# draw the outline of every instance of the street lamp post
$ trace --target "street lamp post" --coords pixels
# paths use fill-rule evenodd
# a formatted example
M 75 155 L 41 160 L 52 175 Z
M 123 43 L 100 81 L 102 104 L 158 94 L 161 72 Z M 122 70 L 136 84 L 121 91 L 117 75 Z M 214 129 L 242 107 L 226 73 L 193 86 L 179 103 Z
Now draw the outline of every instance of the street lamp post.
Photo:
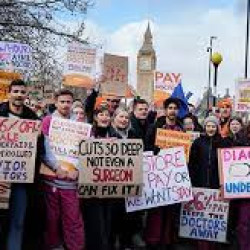
M 209 59 L 208 76 L 208 83 L 207 100 L 207 109 L 208 111 L 210 107 L 210 103 L 211 89 L 211 63 L 213 51 L 213 40 L 217 39 L 217 37 L 215 36 L 210 36 L 210 43 L 208 49 L 207 47 L 207 52 L 209 52 Z
M 217 52 L 213 54 L 211 60 L 214 66 L 214 97 L 213 101 L 214 100 L 213 104 L 214 108 L 216 106 L 217 94 L 217 84 L 218 72 L 218 68 L 223 59 L 221 54 Z
M 249 24 L 250 8 L 250 0 L 247 0 L 247 14 L 246 29 L 246 36 L 245 51 L 245 73 L 244 75 L 246 79 L 248 76 L 248 61 L 249 45 Z

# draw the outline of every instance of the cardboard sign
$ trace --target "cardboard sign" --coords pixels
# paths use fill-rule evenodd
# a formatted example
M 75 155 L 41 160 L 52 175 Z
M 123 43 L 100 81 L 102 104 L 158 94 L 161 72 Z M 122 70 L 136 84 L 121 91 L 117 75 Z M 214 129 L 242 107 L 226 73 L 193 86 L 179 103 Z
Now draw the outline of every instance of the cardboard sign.
M 180 216 L 180 225 L 179 236 L 181 237 L 195 239 L 211 241 L 218 242 L 226 242 L 227 229 L 228 225 L 229 202 L 223 201 L 220 196 L 220 191 L 215 189 L 193 188 L 193 192 L 194 198 L 192 201 L 184 203 L 182 205 Z
M 82 141 L 80 145 L 80 174 L 79 183 L 83 184 L 79 189 L 80 196 L 89 197 L 123 197 L 140 194 L 143 179 L 142 178 L 142 159 L 143 145 L 142 140 L 132 139 L 121 140 L 119 139 L 112 140 L 104 139 L 96 139 L 92 140 Z
M 1 116 L 0 121 L 0 182 L 32 183 L 34 178 L 35 163 L 37 144 L 37 138 L 40 131 L 40 121 L 29 120 L 25 120 L 12 118 L 2 118 Z
M 219 166 L 220 180 L 222 187 L 222 194 L 225 199 L 246 198 L 250 198 L 250 163 L 249 165 L 250 159 L 250 147 L 238 147 L 236 148 L 226 148 L 218 150 L 219 162 Z
M 164 73 L 157 71 L 155 71 L 154 78 L 154 101 L 163 100 L 170 97 L 172 93 L 175 88 L 181 81 L 181 74 L 179 73 Z
M 68 119 L 64 119 L 53 117 L 51 123 L 49 131 L 49 138 L 50 148 L 65 171 L 70 171 L 74 170 L 78 168 L 79 152 L 79 145 L 81 141 L 89 138 L 91 133 L 92 125 L 80 122 L 73 121 Z M 53 174 L 53 172 L 50 173 Z
M 235 111 L 244 112 L 250 111 L 250 79 L 242 79 L 236 82 L 235 95 Z
M 12 186 L 8 183 L 0 183 L 0 209 L 8 209 L 9 207 L 10 192 L 10 188 Z
M 26 73 L 31 70 L 33 65 L 32 62 L 32 49 L 29 45 L 25 44 L 10 42 L 2 42 L 4 41 L 0 42 L 0 69 L 11 71 L 13 72 Z
M 155 156 L 147 152 L 144 154 L 143 167 L 143 174 L 144 186 L 142 192 L 142 196 L 138 197 L 130 197 L 126 199 L 126 208 L 127 212 L 131 212 L 139 210 L 147 209 L 155 207 L 163 206 L 176 203 L 180 203 L 184 201 L 188 201 L 192 199 L 192 195 L 191 184 L 185 158 L 184 151 L 182 147 L 175 147 L 177 148 L 165 149 L 160 151 L 158 155 Z
M 119 96 L 126 96 L 126 94 L 128 86 L 128 57 L 119 56 L 115 55 L 108 54 L 104 54 L 103 78 L 103 80 L 101 86 L 101 92 L 102 94 Z
M 96 73 L 96 49 L 88 47 L 88 46 L 75 42 L 68 44 L 66 59 L 64 66 L 64 73 L 65 75 L 75 73 L 81 74 L 85 76 L 90 76 L 88 77 L 94 78 Z
M 162 129 L 157 129 L 156 140 L 155 144 L 162 149 L 167 148 L 183 146 L 185 151 L 186 158 L 188 159 L 191 145 L 191 136 L 190 134 L 178 131 Z

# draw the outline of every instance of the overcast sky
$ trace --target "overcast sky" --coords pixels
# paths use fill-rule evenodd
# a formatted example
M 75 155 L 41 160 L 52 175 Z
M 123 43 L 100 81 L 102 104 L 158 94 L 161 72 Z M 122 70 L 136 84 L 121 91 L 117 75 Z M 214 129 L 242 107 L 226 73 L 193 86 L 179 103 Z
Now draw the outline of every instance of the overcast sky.
M 206 50 L 209 44 L 209 38 L 211 35 L 219 37 L 214 43 L 214 51 L 218 51 L 222 53 L 223 57 L 223 61 L 219 70 L 218 88 L 221 94 L 225 92 L 225 88 L 230 88 L 231 93 L 234 93 L 235 80 L 244 74 L 245 25 L 246 13 L 246 4 L 247 0 L 125 0 L 96 0 L 96 4 L 94 8 L 89 10 L 86 19 L 86 28 L 85 35 L 89 37 L 91 41 L 98 44 L 102 44 L 105 51 L 115 54 L 129 56 L 130 70 L 130 83 L 135 86 L 136 82 L 136 56 L 141 44 L 148 20 L 150 20 L 154 38 L 153 40 L 158 59 L 157 64 L 157 69 L 168 72 L 182 73 L 182 80 L 185 92 L 192 91 L 194 95 L 193 101 L 200 97 L 206 86 L 208 81 L 208 54 Z

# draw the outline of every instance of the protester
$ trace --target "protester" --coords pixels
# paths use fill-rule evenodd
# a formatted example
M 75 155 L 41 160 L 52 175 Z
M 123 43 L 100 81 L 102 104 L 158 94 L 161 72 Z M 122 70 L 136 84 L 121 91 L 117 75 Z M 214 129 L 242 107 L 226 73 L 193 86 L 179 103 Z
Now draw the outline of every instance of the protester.
M 230 100 L 228 99 L 223 99 L 218 102 L 218 106 L 220 114 L 220 128 L 219 132 L 223 138 L 227 137 L 229 134 L 229 122 L 232 112 L 232 104 Z
M 150 125 L 147 119 L 149 111 L 149 106 L 146 100 L 142 99 L 138 98 L 140 99 L 135 99 L 133 103 L 133 111 L 131 115 L 131 126 L 135 133 L 136 138 L 138 139 L 142 139 L 144 143 L 144 147 L 145 145 L 145 139 L 146 133 Z
M 74 102 L 72 108 L 73 118 L 75 121 L 82 122 L 86 122 L 86 118 L 83 105 L 82 104 L 78 102 Z
M 204 124 L 205 135 L 202 136 L 194 141 L 191 147 L 189 159 L 189 172 L 193 188 L 194 187 L 201 187 L 208 188 L 219 189 L 220 185 L 219 183 L 218 164 L 217 149 L 225 146 L 219 133 L 219 120 L 214 116 L 210 116 L 205 119 Z M 220 244 L 218 243 L 203 241 L 197 241 L 197 250 L 215 250 L 220 249 Z
M 176 219 L 178 222 L 178 207 L 175 205 L 168 205 L 168 206 L 152 209 L 148 211 L 148 214 L 146 226 L 145 239 L 148 245 L 148 249 L 158 249 L 163 246 L 167 247 L 171 247 L 175 240 L 176 234 Z M 175 98 L 169 98 L 165 100 L 164 105 L 166 116 L 160 118 L 148 131 L 146 137 L 146 143 L 145 147 L 146 151 L 153 151 L 158 154 L 159 148 L 155 146 L 155 142 L 156 134 L 158 128 L 178 131 L 182 131 L 182 126 L 177 117 L 180 105 L 179 99 Z
M 197 124 L 193 116 L 189 114 L 187 115 L 182 119 L 183 127 L 184 131 L 189 132 L 201 132 L 201 130 L 199 126 L 197 126 Z
M 71 91 L 63 89 L 55 93 L 56 107 L 56 111 L 51 115 L 44 117 L 42 124 L 42 131 L 45 137 L 45 153 L 43 156 L 43 162 L 54 172 L 55 176 L 44 175 L 44 179 L 43 188 L 45 197 L 46 213 L 46 224 L 44 242 L 45 240 L 45 249 L 47 250 L 62 246 L 63 244 L 67 249 L 74 250 L 80 250 L 84 249 L 84 233 L 83 222 L 80 210 L 79 201 L 77 191 L 77 187 L 78 169 L 67 171 L 56 158 L 49 145 L 49 130 L 52 118 L 71 119 L 71 111 L 73 100 L 73 95 Z M 61 228 L 62 230 L 62 239 L 61 236 Z
M 109 199 L 105 199 L 91 198 L 84 200 L 84 209 L 83 213 L 85 220 L 86 244 L 86 250 L 113 250 L 112 231 L 112 208 L 113 202 Z M 94 112 L 94 120 L 92 132 L 92 135 L 94 138 L 107 139 L 111 137 L 111 130 L 110 126 L 111 122 L 111 118 L 109 110 L 107 104 L 102 103 L 102 104 L 98 106 Z
M 29 190 L 35 187 L 31 184 L 16 184 L 11 185 L 11 191 L 9 213 L 9 228 L 7 240 L 7 250 L 21 250 L 23 241 L 24 225 L 26 213 L 27 205 L 29 201 Z M 21 80 L 15 80 L 11 82 L 9 89 L 9 101 L 0 105 L 0 117 L 6 117 L 23 119 L 38 120 L 37 115 L 29 108 L 24 105 L 24 102 L 27 97 L 27 87 L 25 82 Z M 38 141 L 37 156 L 39 156 L 41 155 L 42 147 L 40 140 Z M 36 169 L 38 169 L 40 159 L 37 157 L 36 164 Z M 35 166 L 28 166 L 31 168 Z
M 229 133 L 228 137 L 224 138 L 228 140 L 229 145 L 234 147 L 237 146 L 244 146 L 248 145 L 248 142 L 246 134 L 243 127 L 243 122 L 241 118 L 235 116 L 230 119 L 228 124 L 229 128 Z
M 99 98 L 106 102 L 108 106 L 108 109 L 111 115 L 113 115 L 114 111 L 119 107 L 121 99 L 119 97 L 113 96 L 101 96 L 103 97 L 98 96 L 99 94 L 100 84 L 97 84 L 90 94 L 88 96 L 85 101 L 85 106 L 84 104 L 85 110 L 85 112 L 88 118 L 88 120 L 91 124 L 93 121 L 93 110 L 95 109 L 96 103 L 97 101 L 98 103 L 98 98 Z

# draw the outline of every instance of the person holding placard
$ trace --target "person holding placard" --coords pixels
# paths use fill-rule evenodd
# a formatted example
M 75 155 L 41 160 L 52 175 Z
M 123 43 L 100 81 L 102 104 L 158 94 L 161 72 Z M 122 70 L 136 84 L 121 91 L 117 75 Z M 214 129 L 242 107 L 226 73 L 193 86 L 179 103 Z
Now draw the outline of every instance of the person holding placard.
M 28 193 L 29 188 L 31 188 L 31 184 L 14 183 L 11 187 L 10 205 L 9 212 L 9 230 L 7 240 L 7 250 L 21 250 L 23 239 L 25 217 L 29 198 Z M 25 82 L 21 80 L 15 80 L 10 83 L 9 89 L 9 101 L 5 102 L 0 105 L 0 117 L 8 117 L 33 120 L 38 120 L 37 115 L 29 108 L 24 105 L 25 100 L 27 97 L 27 87 Z M 42 150 L 40 142 L 38 141 L 37 157 L 41 154 L 40 150 Z M 36 164 L 39 165 L 39 158 L 37 158 Z
M 84 200 L 83 209 L 83 213 L 85 225 L 86 241 L 86 249 L 91 250 L 112 250 L 112 237 L 111 233 L 112 229 L 112 203 L 110 199 L 89 198 Z M 103 103 L 96 107 L 94 114 L 94 120 L 92 132 L 92 136 L 95 138 L 106 139 L 111 137 L 111 131 L 110 127 L 111 121 L 111 116 L 107 104 Z
M 219 181 L 218 164 L 217 149 L 225 146 L 221 137 L 219 134 L 219 120 L 214 116 L 210 116 L 205 119 L 204 124 L 205 135 L 198 138 L 194 141 L 191 147 L 189 161 L 189 172 L 192 184 L 192 186 L 202 188 L 200 187 L 206 188 L 219 189 L 220 186 Z M 210 242 L 206 241 L 197 241 L 196 243 L 197 250 L 215 250 L 219 249 L 220 245 L 219 243 Z
M 174 243 L 177 234 L 177 230 L 176 223 L 178 211 L 178 205 L 168 205 L 170 206 L 161 207 L 149 210 L 147 220 L 145 236 L 146 241 L 148 245 L 148 249 L 157 249 L 161 246 L 165 246 L 170 247 Z M 183 131 L 182 126 L 177 117 L 180 105 L 179 99 L 175 98 L 169 98 L 165 100 L 164 105 L 166 116 L 160 118 L 148 131 L 146 137 L 146 143 L 145 147 L 146 151 L 154 151 L 155 153 L 159 153 L 159 148 L 155 146 L 156 132 L 158 127 L 160 128 L 177 131 Z
M 71 119 L 71 111 L 73 100 L 73 94 L 70 90 L 62 89 L 55 94 L 56 104 L 56 111 L 51 115 L 44 117 L 42 124 L 42 129 L 45 139 L 45 153 L 43 156 L 43 161 L 45 165 L 49 167 L 53 174 L 52 175 L 46 174 L 42 175 L 44 180 L 43 187 L 45 199 L 46 213 L 46 226 L 44 235 L 45 247 L 46 250 L 53 249 L 65 245 L 66 249 L 75 250 L 80 250 L 84 249 L 84 230 L 77 190 L 78 171 L 75 167 L 57 160 L 50 146 L 49 141 L 50 130 L 52 118 Z M 61 239 L 61 230 L 63 234 L 63 239 Z M 60 223 L 62 226 L 62 231 L 59 227 Z
M 128 249 L 133 245 L 133 240 L 135 239 L 135 235 L 139 233 L 142 229 L 142 222 L 141 213 L 132 213 L 130 214 L 126 213 L 124 198 L 117 200 L 115 205 L 113 208 L 113 216 L 112 216 L 114 231 L 113 229 L 114 240 L 116 236 L 118 236 L 121 250 Z M 119 139 L 136 138 L 135 131 L 131 127 L 130 122 L 129 115 L 128 111 L 124 108 L 120 108 L 122 107 L 116 109 L 114 113 L 112 118 L 111 133 L 111 137 L 115 137 Z
M 232 200 L 231 202 L 231 206 L 230 210 L 231 215 L 235 215 L 237 216 L 232 216 L 231 220 L 234 226 L 236 221 L 236 229 L 238 241 L 240 249 L 241 250 L 246 250 L 250 249 L 250 242 L 249 238 L 250 224 L 249 225 L 250 217 L 250 204 L 249 200 L 245 199 L 240 199 L 242 200 Z M 229 142 L 230 147 L 240 147 L 249 146 L 249 141 L 243 127 L 243 122 L 241 118 L 235 116 L 230 119 L 229 124 L 229 136 L 226 138 Z

